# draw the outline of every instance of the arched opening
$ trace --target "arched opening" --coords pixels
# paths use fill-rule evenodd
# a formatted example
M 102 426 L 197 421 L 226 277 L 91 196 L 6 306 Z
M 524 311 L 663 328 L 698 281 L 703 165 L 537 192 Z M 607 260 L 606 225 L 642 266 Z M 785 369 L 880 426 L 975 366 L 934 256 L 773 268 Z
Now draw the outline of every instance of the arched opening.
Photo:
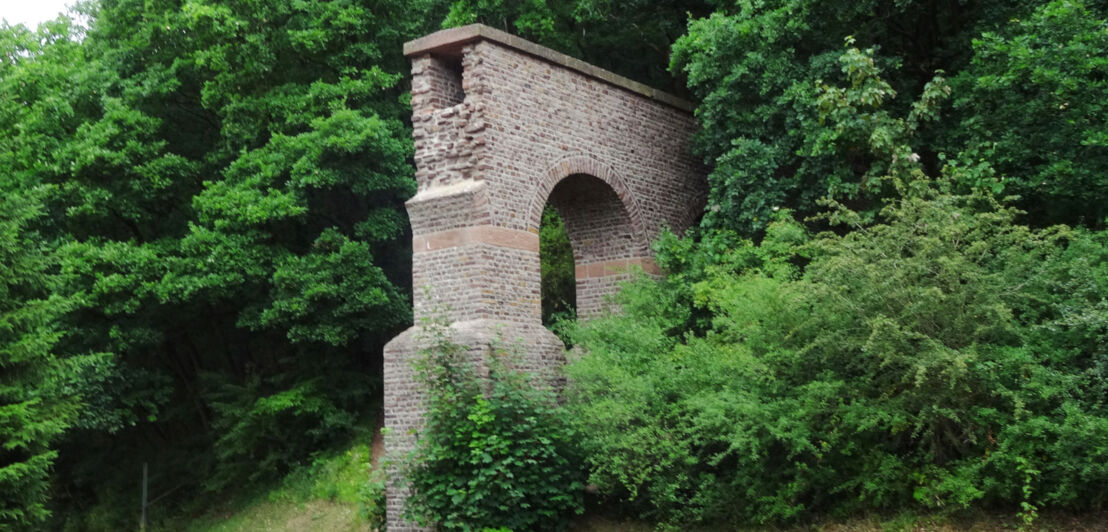
M 572 301 L 575 315 L 589 318 L 605 309 L 605 297 L 617 289 L 619 282 L 628 278 L 628 260 L 642 255 L 643 251 L 638 248 L 630 218 L 623 201 L 612 187 L 599 178 L 585 174 L 573 174 L 559 181 L 550 192 L 540 228 L 540 260 L 542 265 L 543 307 L 544 324 L 548 323 L 547 309 L 551 311 L 550 317 L 557 316 L 556 310 L 566 310 L 566 303 Z M 573 279 L 573 295 L 568 297 L 568 279 Z M 559 225 L 564 229 L 564 234 L 559 231 Z M 566 240 L 570 249 L 565 249 Z M 568 251 L 573 257 L 566 257 Z
M 542 324 L 550 329 L 558 321 L 576 318 L 576 290 L 573 251 L 564 223 L 556 209 L 548 204 L 544 210 L 540 227 L 541 299 Z

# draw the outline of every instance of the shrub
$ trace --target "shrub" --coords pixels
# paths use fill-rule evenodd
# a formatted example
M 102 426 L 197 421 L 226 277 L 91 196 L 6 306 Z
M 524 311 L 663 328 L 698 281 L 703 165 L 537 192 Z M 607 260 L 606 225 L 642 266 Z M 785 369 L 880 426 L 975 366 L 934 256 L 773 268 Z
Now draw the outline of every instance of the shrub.
M 430 323 L 425 329 L 432 347 L 424 351 L 416 367 L 427 394 L 426 424 L 405 474 L 412 490 L 405 516 L 423 525 L 434 524 L 442 530 L 478 530 L 503 527 L 514 530 L 564 530 L 570 517 L 581 512 L 584 485 L 578 455 L 573 446 L 576 439 L 548 387 L 535 386 L 536 377 L 512 368 L 513 352 L 497 347 L 485 357 L 488 377 L 479 377 L 469 358 L 468 348 L 452 343 L 443 324 Z
M 285 360 L 289 370 L 274 376 L 249 375 L 243 385 L 214 372 L 202 376 L 201 382 L 210 391 L 206 397 L 213 412 L 213 426 L 221 435 L 214 442 L 214 456 L 218 465 L 205 481 L 205 488 L 215 493 L 232 487 L 270 481 L 295 469 L 297 465 L 307 462 L 315 450 L 325 447 L 328 442 L 343 441 L 357 431 L 359 409 L 371 411 L 378 405 L 373 399 L 373 392 L 380 389 L 380 380 L 341 366 L 341 361 L 319 357 L 311 360 Z M 314 363 L 317 376 L 306 380 L 304 366 Z
M 368 476 L 359 493 L 358 515 L 369 523 L 373 530 L 386 530 L 387 523 L 386 506 L 386 483 L 381 469 L 376 469 Z
M 627 498 L 640 516 L 673 524 L 718 519 L 764 522 L 790 520 L 815 513 L 908 507 L 963 508 L 973 504 L 1017 508 L 1032 513 L 1038 507 L 1090 508 L 1107 502 L 1101 487 L 1108 479 L 1108 348 L 1108 244 L 1107 236 L 1059 228 L 1037 231 L 1012 223 L 1015 213 L 979 195 L 955 196 L 929 188 L 886 209 L 888 221 L 841 236 L 827 233 L 796 243 L 803 231 L 788 216 L 772 225 L 764 243 L 734 250 L 759 264 L 740 270 L 717 269 L 691 287 L 693 305 L 711 311 L 711 325 L 703 336 L 674 334 L 685 322 L 653 303 L 666 300 L 667 284 L 644 281 L 623 291 L 624 312 L 577 328 L 574 340 L 589 353 L 570 367 L 570 401 L 595 482 L 608 494 Z M 790 251 L 787 255 L 769 252 L 774 245 Z
M 780 212 L 758 244 L 725 233 L 705 235 L 699 245 L 669 237 L 661 241 L 660 263 L 672 273 L 664 281 L 640 281 L 621 292 L 622 313 L 585 324 L 572 331 L 573 342 L 588 353 L 570 366 L 568 398 L 594 484 L 641 517 L 672 526 L 709 521 L 784 522 L 822 514 L 884 509 L 944 509 L 986 506 L 1017 509 L 1029 520 L 1041 506 L 1080 509 L 1104 506 L 1108 466 L 1108 234 L 1060 227 L 1033 229 L 1016 223 L 1018 211 L 983 190 L 957 192 L 957 185 L 986 166 L 947 165 L 939 179 L 929 179 L 906 144 L 919 117 L 934 117 L 934 104 L 945 91 L 940 79 L 930 85 L 906 122 L 874 107 L 874 94 L 888 94 L 866 52 L 851 49 L 842 57 L 850 88 L 824 88 L 818 102 L 831 129 L 868 141 L 872 157 L 882 160 L 867 173 L 894 194 L 881 211 L 861 214 L 829 201 L 825 220 L 849 229 L 812 235 L 787 212 Z

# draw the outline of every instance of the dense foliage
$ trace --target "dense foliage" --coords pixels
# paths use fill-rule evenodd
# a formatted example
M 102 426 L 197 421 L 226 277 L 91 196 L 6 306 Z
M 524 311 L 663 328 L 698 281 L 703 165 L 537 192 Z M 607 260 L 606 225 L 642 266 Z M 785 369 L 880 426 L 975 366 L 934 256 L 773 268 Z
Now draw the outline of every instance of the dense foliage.
M 131 526 L 142 461 L 151 464 L 151 497 L 174 493 L 152 509 L 158 519 L 286 472 L 378 417 L 382 344 L 410 321 L 409 227 L 401 204 L 414 190 L 402 42 L 439 28 L 481 21 L 698 102 L 696 149 L 711 168 L 709 208 L 687 238 L 665 237 L 658 247 L 666 278 L 626 289 L 623 313 L 578 330 L 570 340 L 583 348 L 573 395 L 597 485 L 641 515 L 673 524 L 713 519 L 786 520 L 827 510 L 1017 504 L 1028 519 L 1040 505 L 1079 508 L 1103 505 L 1106 367 L 1105 234 L 1108 199 L 1108 4 L 1100 0 L 1009 1 L 595 0 L 510 2 L 501 0 L 102 0 L 81 4 L 84 27 L 63 17 L 34 29 L 0 26 L 0 502 L 0 528 L 117 530 Z M 488 394 L 463 394 L 458 427 L 482 422 L 483 440 L 528 438 L 529 422 L 509 423 L 516 407 L 556 414 L 507 372 Z M 573 251 L 555 213 L 549 209 L 542 227 L 544 320 L 572 313 Z M 439 456 L 459 460 L 464 451 L 443 438 Z M 533 482 L 517 496 L 550 488 Z
M 1094 508 L 1106 503 L 1096 486 L 1108 481 L 1104 441 L 1108 433 L 1105 294 L 1108 289 L 1108 238 L 1062 229 L 1034 231 L 1012 223 L 1013 210 L 996 206 L 987 196 L 952 196 L 931 183 L 920 183 L 911 195 L 885 209 L 888 221 L 839 236 L 829 233 L 811 236 L 787 215 L 771 225 L 763 243 L 737 246 L 693 287 L 693 304 L 713 312 L 703 336 L 682 336 L 684 300 L 668 283 L 645 282 L 623 292 L 626 314 L 589 324 L 575 338 L 590 354 L 572 367 L 573 397 L 595 482 L 611 492 L 627 496 L 643 517 L 676 524 L 706 520 L 774 522 L 828 512 L 907 508 L 963 508 L 973 504 L 1033 511 L 1038 506 Z
M 45 199 L 57 190 L 47 185 L 28 186 L 10 179 L 0 179 L 0 369 L 0 529 L 31 529 L 41 524 L 49 514 L 47 505 L 50 488 L 50 473 L 59 457 L 55 444 L 65 431 L 78 423 L 81 395 L 78 389 L 84 376 L 91 374 L 98 361 L 96 356 L 66 356 L 67 351 L 58 346 L 64 335 L 59 319 L 74 307 L 75 299 L 58 294 L 58 259 L 49 236 L 38 230 L 47 214 Z M 2 35 L 4 46 L 35 46 L 34 35 L 29 31 L 18 29 Z M 0 63 L 0 79 L 10 79 L 17 69 L 10 60 Z M 0 154 L 0 161 L 11 158 L 12 154 Z
M 472 360 L 471 348 L 452 342 L 450 329 L 444 324 L 432 322 L 423 325 L 424 339 L 429 345 L 415 365 L 427 395 L 426 423 L 404 475 L 412 491 L 405 514 L 416 522 L 446 530 L 478 531 L 495 528 L 513 530 L 563 530 L 571 517 L 582 512 L 584 481 L 574 435 L 549 386 L 536 385 L 537 377 L 513 368 L 515 354 L 507 345 L 485 354 L 484 360 Z M 487 376 L 480 376 L 473 363 L 479 363 L 487 368 Z
M 45 191 L 38 189 L 26 194 L 8 191 L 0 197 L 0 365 L 5 371 L 0 377 L 0 523 L 10 527 L 25 527 L 41 522 L 45 517 L 49 472 L 58 454 L 50 445 L 72 424 L 77 408 L 77 398 L 67 391 L 64 368 L 66 361 L 55 355 L 54 349 L 61 335 L 55 324 L 58 316 L 66 310 L 66 301 L 51 293 L 48 283 L 53 280 L 40 272 L 52 270 L 51 257 L 28 228 L 28 224 L 42 214 L 41 196 Z
M 999 178 L 990 183 L 997 192 L 1020 195 L 1019 206 L 1027 212 L 1026 221 L 1034 225 L 1065 223 L 1104 228 L 1108 214 L 1108 30 L 1108 8 L 1092 9 L 1079 2 L 1050 2 L 1037 9 L 1025 19 L 1017 19 L 974 40 L 972 62 L 951 81 L 957 95 L 953 104 L 960 122 L 943 133 L 948 147 L 963 147 L 959 158 L 968 161 L 989 161 Z M 970 184 L 979 184 L 978 177 Z
M 4 28 L 0 86 L 0 188 L 6 196 L 4 224 L 13 224 L 4 246 L 10 296 L 0 307 L 13 328 L 0 339 L 34 349 L 5 362 L 5 402 L 34 417 L 37 426 L 18 421 L 22 435 L 5 458 L 35 468 L 21 479 L 38 487 L 19 491 L 35 503 L 21 507 L 43 519 L 44 475 L 56 451 L 55 503 L 76 511 L 60 515 L 72 527 L 118 529 L 133 523 L 133 512 L 117 513 L 140 476 L 142 461 L 150 461 L 152 498 L 170 490 L 220 491 L 278 475 L 310 454 L 343 439 L 362 418 L 373 420 L 380 391 L 380 346 L 410 321 L 408 225 L 401 203 L 414 192 L 401 44 L 433 29 L 446 10 L 433 2 L 272 2 L 107 0 L 91 6 L 87 30 L 62 19 L 34 30 Z M 87 373 L 72 355 L 104 353 Z M 80 404 L 83 414 L 74 421 L 70 413 Z
M 782 522 L 824 514 L 886 509 L 1015 508 L 1029 521 L 1040 507 L 1097 508 L 1108 502 L 1096 487 L 1108 481 L 1108 380 L 1108 233 L 1063 227 L 1032 229 L 1017 222 L 1019 211 L 998 201 L 987 189 L 958 194 L 959 182 L 979 168 L 947 165 L 938 179 L 929 179 L 910 149 L 919 116 L 931 116 L 947 92 L 941 78 L 929 83 L 905 120 L 881 110 L 892 88 L 881 79 L 872 52 L 849 49 L 839 59 L 848 82 L 844 88 L 826 86 L 814 97 L 827 129 L 862 132 L 872 178 L 891 190 L 890 199 L 872 218 L 829 200 L 824 222 L 850 230 L 813 234 L 788 211 L 779 212 L 758 244 L 723 233 L 707 234 L 699 248 L 670 236 L 659 243 L 659 258 L 671 275 L 661 282 L 643 281 L 622 292 L 623 313 L 581 326 L 573 339 L 589 353 L 570 367 L 570 395 L 594 481 L 606 492 L 626 498 L 639 516 L 673 526 L 706 521 Z
M 921 182 L 904 198 L 883 210 L 889 220 L 840 236 L 829 233 L 811 236 L 788 215 L 771 224 L 763 243 L 737 246 L 693 287 L 693 304 L 712 310 L 712 319 L 704 335 L 682 336 L 684 301 L 669 282 L 644 282 L 623 291 L 625 314 L 586 325 L 575 338 L 590 354 L 572 367 L 572 396 L 594 481 L 611 494 L 625 496 L 640 516 L 675 525 L 708 520 L 778 522 L 816 515 L 877 509 L 995 507 L 1021 509 L 1029 518 L 1038 507 L 1098 508 L 1106 502 L 1097 486 L 1107 482 L 1108 390 L 1108 325 L 1104 295 L 1108 289 L 1108 238 L 1065 229 L 1033 230 L 1011 223 L 1015 213 L 980 195 L 957 196 L 941 191 L 942 184 Z
M 689 87 L 703 100 L 696 111 L 703 127 L 697 146 L 713 166 L 706 226 L 755 235 L 768 224 L 773 208 L 794 208 L 802 217 L 818 212 L 818 200 L 826 196 L 849 202 L 859 210 L 871 212 L 892 192 L 871 179 L 874 165 L 881 162 L 866 155 L 866 138 L 832 128 L 819 117 L 818 87 L 844 81 L 836 59 L 844 38 L 875 51 L 875 62 L 890 72 L 889 83 L 896 93 L 916 95 L 935 74 L 945 71 L 960 90 L 954 102 L 958 118 L 925 127 L 912 146 L 932 176 L 942 166 L 941 156 L 991 164 L 997 174 L 970 173 L 961 177 L 967 186 L 987 185 L 1003 192 L 1024 194 L 1020 204 L 1035 216 L 1025 221 L 1033 224 L 1070 223 L 1103 224 L 1104 170 L 1108 156 L 1103 137 L 1108 117 L 1105 99 L 1106 6 L 1063 0 L 1048 3 L 1011 1 L 949 2 L 933 0 L 894 2 L 867 1 L 843 3 L 808 0 L 788 0 L 779 2 L 733 2 L 706 18 L 690 21 L 689 30 L 673 47 L 672 67 L 688 76 Z M 893 106 L 905 112 L 904 102 Z

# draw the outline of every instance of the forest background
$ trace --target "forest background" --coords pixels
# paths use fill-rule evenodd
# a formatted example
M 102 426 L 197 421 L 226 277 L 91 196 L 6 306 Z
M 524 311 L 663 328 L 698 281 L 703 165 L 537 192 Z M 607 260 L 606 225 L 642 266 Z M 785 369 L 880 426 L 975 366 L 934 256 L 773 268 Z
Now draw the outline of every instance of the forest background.
M 697 102 L 697 151 L 711 168 L 709 204 L 699 225 L 682 238 L 664 235 L 656 247 L 666 278 L 634 284 L 621 296 L 626 312 L 594 326 L 565 325 L 563 334 L 591 354 L 569 368 L 578 384 L 567 393 L 590 479 L 630 514 L 667 526 L 733 520 L 775 524 L 830 513 L 888 508 L 1009 507 L 1032 519 L 1038 508 L 1102 508 L 1108 460 L 1108 3 L 1091 1 L 722 1 L 278 0 L 104 0 L 80 4 L 81 25 L 64 16 L 36 28 L 0 27 L 0 521 L 5 528 L 118 530 L 133 526 L 139 463 L 152 463 L 150 485 L 181 494 L 157 508 L 165 519 L 276 478 L 375 425 L 381 409 L 381 347 L 410 323 L 410 232 L 402 202 L 415 192 L 403 42 L 446 26 L 483 22 Z M 548 214 L 543 256 L 546 314 L 571 314 L 565 243 Z

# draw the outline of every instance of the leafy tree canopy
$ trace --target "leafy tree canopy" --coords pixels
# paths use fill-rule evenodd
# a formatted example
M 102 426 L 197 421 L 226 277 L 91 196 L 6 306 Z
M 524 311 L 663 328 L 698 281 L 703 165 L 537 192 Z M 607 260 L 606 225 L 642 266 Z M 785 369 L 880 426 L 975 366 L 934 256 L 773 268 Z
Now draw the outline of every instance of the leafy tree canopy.
M 36 330 L 45 338 L 39 355 L 45 368 L 61 353 L 108 352 L 106 369 L 84 380 L 86 414 L 74 424 L 69 439 L 57 439 L 69 418 L 56 416 L 57 427 L 36 437 L 35 445 L 57 444 L 62 451 L 55 483 L 65 487 L 61 505 L 110 504 L 116 487 L 133 484 L 136 473 L 123 465 L 151 460 L 154 491 L 181 483 L 221 489 L 257 475 L 273 475 L 352 430 L 379 390 L 381 344 L 410 322 L 408 226 L 402 203 L 414 190 L 401 43 L 433 29 L 446 10 L 436 2 L 271 2 L 106 0 L 88 7 L 89 28 L 76 27 L 63 18 L 34 32 L 18 26 L 2 32 L 0 190 L 35 191 L 36 218 L 13 212 L 16 235 L 5 247 L 12 260 L 32 261 L 41 245 L 55 275 L 50 285 L 12 301 L 60 301 Z M 100 524 L 75 521 L 74 526 L 118 528 L 131 518 L 117 515 Z M 41 517 L 45 490 L 31 492 Z M 32 406 L 30 397 L 12 395 L 4 400 Z
M 1058 1 L 1045 5 L 1023 2 L 950 3 L 937 1 L 836 3 L 791 0 L 780 2 L 738 2 L 724 6 L 709 17 L 694 20 L 673 47 L 672 68 L 688 77 L 689 86 L 702 101 L 696 113 L 703 127 L 697 146 L 712 166 L 710 206 L 704 226 L 755 235 L 768 225 L 773 208 L 793 208 L 801 217 L 815 213 L 821 197 L 847 201 L 862 212 L 873 212 L 888 192 L 866 174 L 874 162 L 863 148 L 867 139 L 833 128 L 820 117 L 819 87 L 847 81 L 837 59 L 843 40 L 874 49 L 873 62 L 886 72 L 891 91 L 880 95 L 903 112 L 935 74 L 953 76 L 955 119 L 924 126 L 912 145 L 930 175 L 936 175 L 946 158 L 979 165 L 979 171 L 965 176 L 965 186 L 987 186 L 1004 194 L 1022 194 L 1022 205 L 1033 206 L 1031 224 L 1082 223 L 1099 228 L 1103 222 L 1103 167 L 1108 154 L 1099 141 L 1104 120 L 1105 6 Z M 1026 149 L 1037 132 L 1041 132 L 1042 152 Z

